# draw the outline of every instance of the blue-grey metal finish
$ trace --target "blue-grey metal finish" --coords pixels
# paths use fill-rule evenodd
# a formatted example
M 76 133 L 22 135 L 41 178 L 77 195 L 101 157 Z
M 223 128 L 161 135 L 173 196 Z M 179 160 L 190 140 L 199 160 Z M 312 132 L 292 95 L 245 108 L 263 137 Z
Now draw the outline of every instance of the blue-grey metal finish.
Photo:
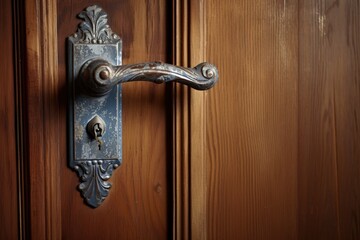
M 107 24 L 107 15 L 102 9 L 96 6 L 91 6 L 77 16 L 84 20 L 79 26 L 77 32 L 68 38 L 68 68 L 69 100 L 68 118 L 69 140 L 69 163 L 70 167 L 78 172 L 81 181 L 79 189 L 87 204 L 93 207 L 98 207 L 104 200 L 108 194 L 111 185 L 107 180 L 111 177 L 113 169 L 117 168 L 121 163 L 122 152 L 121 151 L 122 142 L 121 115 L 121 85 L 118 85 L 110 91 L 107 95 L 100 97 L 90 97 L 83 92 L 78 82 L 79 71 L 85 62 L 92 59 L 100 58 L 107 61 L 112 64 L 117 65 L 122 65 L 122 41 L 117 35 L 113 33 Z M 106 125 L 106 133 L 101 137 L 102 145 L 99 149 L 98 142 L 86 130 L 87 123 L 97 115 L 103 119 Z

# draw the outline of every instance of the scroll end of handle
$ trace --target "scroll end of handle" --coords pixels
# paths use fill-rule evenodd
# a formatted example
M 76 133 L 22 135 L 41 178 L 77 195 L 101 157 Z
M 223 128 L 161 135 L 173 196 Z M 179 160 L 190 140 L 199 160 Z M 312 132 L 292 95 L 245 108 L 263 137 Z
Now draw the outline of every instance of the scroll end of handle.
M 203 77 L 197 80 L 196 83 L 197 84 L 190 86 L 198 90 L 206 90 L 211 88 L 215 85 L 219 78 L 219 76 L 218 69 L 212 64 L 205 62 L 198 64 L 194 69 Z

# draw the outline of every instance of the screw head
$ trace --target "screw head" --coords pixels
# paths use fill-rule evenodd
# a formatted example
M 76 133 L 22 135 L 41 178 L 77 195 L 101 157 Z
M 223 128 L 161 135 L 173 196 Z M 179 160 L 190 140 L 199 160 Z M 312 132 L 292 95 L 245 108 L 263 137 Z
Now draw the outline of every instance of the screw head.
M 102 70 L 99 74 L 99 75 L 102 80 L 106 80 L 109 79 L 110 74 L 108 70 L 106 69 Z
M 208 78 L 212 78 L 214 75 L 214 71 L 211 69 L 207 69 L 206 72 L 206 77 Z
M 201 72 L 202 70 L 202 74 L 205 78 L 210 79 L 214 77 L 215 77 L 216 73 L 216 71 L 212 65 L 210 64 L 206 64 L 202 67 Z

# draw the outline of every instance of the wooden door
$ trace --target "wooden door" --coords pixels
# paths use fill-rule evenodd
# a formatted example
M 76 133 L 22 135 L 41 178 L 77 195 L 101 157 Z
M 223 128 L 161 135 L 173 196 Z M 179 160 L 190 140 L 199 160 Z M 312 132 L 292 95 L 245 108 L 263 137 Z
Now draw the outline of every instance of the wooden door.
M 103 205 L 95 210 L 85 205 L 77 190 L 78 176 L 67 167 L 66 120 L 66 65 L 65 38 L 74 32 L 79 21 L 75 18 L 76 14 L 95 2 L 83 1 L 54 1 L 44 0 L 14 1 L 6 0 L 0 10 L 1 22 L 10 23 L 2 25 L 1 32 L 5 40 L 1 47 L 1 71 L 4 82 L 4 94 L 0 94 L 1 128 L 9 138 L 1 138 L 0 187 L 5 190 L 0 206 L 0 222 L 5 228 L 0 233 L 0 239 L 30 238 L 35 239 L 171 239 L 359 239 L 360 130 L 358 130 L 360 105 L 360 51 L 360 6 L 357 0 L 319 1 L 234 0 L 224 1 L 209 0 L 159 1 L 104 0 L 96 2 L 108 13 L 112 29 L 123 38 L 123 64 L 158 60 L 191 67 L 204 60 L 219 66 L 220 81 L 210 92 L 199 92 L 177 85 L 160 86 L 147 83 L 123 84 L 123 165 L 114 172 L 111 181 L 114 185 Z

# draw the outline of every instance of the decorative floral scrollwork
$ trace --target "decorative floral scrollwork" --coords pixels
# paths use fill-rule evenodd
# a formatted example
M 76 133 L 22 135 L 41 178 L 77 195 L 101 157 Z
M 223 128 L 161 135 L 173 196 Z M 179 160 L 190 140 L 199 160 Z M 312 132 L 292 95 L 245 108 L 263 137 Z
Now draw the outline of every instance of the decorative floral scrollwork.
M 86 202 L 91 206 L 95 208 L 99 206 L 105 199 L 108 196 L 109 190 L 112 187 L 111 183 L 107 182 L 110 178 L 114 169 L 120 165 L 115 161 L 110 161 L 94 160 L 92 161 L 87 161 L 81 162 L 77 165 L 75 167 L 79 175 L 81 183 L 79 185 L 79 189 Z
M 107 15 L 101 8 L 96 5 L 92 5 L 94 6 L 90 6 L 85 10 L 78 14 L 78 17 L 84 21 L 79 24 L 78 30 L 74 37 L 79 39 L 78 42 L 81 43 L 91 43 L 95 44 L 110 43 L 119 38 L 116 34 L 113 33 L 111 29 L 107 23 L 108 19 L 107 20 Z

